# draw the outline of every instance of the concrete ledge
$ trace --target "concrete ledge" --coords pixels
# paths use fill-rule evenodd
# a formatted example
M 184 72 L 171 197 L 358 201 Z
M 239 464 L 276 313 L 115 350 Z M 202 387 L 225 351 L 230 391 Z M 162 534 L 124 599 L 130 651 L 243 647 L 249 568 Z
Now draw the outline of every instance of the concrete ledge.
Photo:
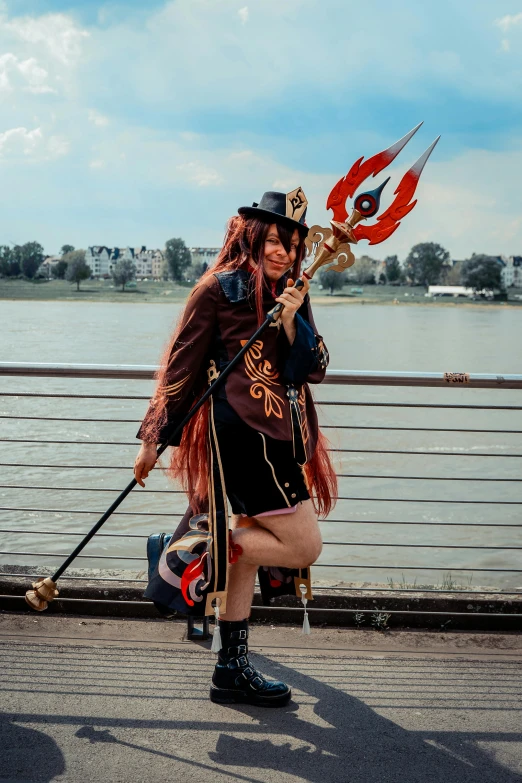
M 311 624 L 317 626 L 356 627 L 384 630 L 388 628 L 429 628 L 441 630 L 467 630 L 522 631 L 522 597 L 509 598 L 484 593 L 462 596 L 447 594 L 399 593 L 392 596 L 355 590 L 342 595 L 322 592 L 308 606 Z M 113 617 L 157 618 L 159 614 L 152 603 L 143 599 L 143 586 L 124 585 L 113 582 L 90 584 L 69 581 L 65 578 L 59 582 L 60 597 L 50 604 L 45 614 L 72 614 L 90 616 Z M 300 600 L 291 596 L 277 600 L 270 606 L 262 606 L 260 596 L 255 594 L 251 617 L 256 621 L 278 624 L 301 624 L 303 610 Z M 0 610 L 34 613 L 23 598 L 33 579 L 5 577 L 0 576 Z

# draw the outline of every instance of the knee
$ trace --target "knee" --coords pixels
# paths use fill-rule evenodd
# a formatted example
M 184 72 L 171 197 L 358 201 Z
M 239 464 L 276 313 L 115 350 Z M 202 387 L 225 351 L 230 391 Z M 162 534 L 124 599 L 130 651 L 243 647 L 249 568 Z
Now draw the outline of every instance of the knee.
M 305 541 L 300 542 L 295 553 L 297 562 L 295 567 L 302 568 L 313 565 L 321 554 L 323 546 L 320 536 L 315 536 Z

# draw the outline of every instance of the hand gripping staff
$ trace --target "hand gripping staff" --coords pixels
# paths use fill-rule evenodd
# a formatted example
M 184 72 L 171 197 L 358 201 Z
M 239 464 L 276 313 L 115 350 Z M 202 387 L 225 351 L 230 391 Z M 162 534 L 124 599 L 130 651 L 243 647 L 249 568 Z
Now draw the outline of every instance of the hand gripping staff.
M 312 262 L 295 283 L 295 287 L 299 289 L 303 287 L 305 279 L 311 280 L 319 268 L 329 265 L 331 270 L 341 272 L 354 264 L 355 258 L 350 246 L 362 239 L 368 239 L 370 245 L 379 244 L 389 237 L 399 227 L 401 221 L 414 207 L 417 201 L 412 200 L 422 171 L 440 136 L 431 145 L 403 177 L 394 193 L 394 199 L 391 204 L 377 219 L 375 223 L 368 225 L 361 222 L 374 217 L 379 213 L 381 194 L 389 178 L 375 189 L 359 193 L 355 198 L 349 218 L 346 204 L 347 198 L 353 198 L 363 182 L 371 176 L 375 176 L 389 166 L 420 127 L 422 122 L 401 139 L 385 150 L 364 161 L 363 156 L 357 160 L 346 175 L 340 179 L 328 196 L 326 207 L 332 210 L 333 218 L 330 222 L 331 228 L 324 228 L 318 225 L 312 226 L 305 241 L 308 257 L 314 256 Z M 26 594 L 25 598 L 30 607 L 41 612 L 59 595 L 56 582 L 137 484 L 134 478 L 120 494 L 64 562 L 52 576 L 38 580 Z M 157 458 L 163 453 L 201 406 L 209 399 L 264 331 L 280 317 L 283 305 L 279 302 L 267 315 L 263 323 L 224 370 L 214 380 L 196 404 L 187 414 L 180 424 L 167 434 L 167 439 L 157 447 Z

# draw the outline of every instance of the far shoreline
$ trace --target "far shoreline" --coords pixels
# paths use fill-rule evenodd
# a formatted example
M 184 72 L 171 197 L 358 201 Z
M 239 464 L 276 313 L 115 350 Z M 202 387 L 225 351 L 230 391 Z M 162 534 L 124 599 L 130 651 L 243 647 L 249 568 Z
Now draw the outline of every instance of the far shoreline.
M 0 279 L 0 301 L 58 302 L 81 303 L 134 304 L 184 304 L 194 284 L 177 285 L 171 282 L 143 281 L 123 292 L 114 288 L 108 280 L 87 280 L 77 292 L 75 286 L 63 281 L 56 280 L 36 282 L 21 280 Z M 312 285 L 311 294 L 312 303 L 321 306 L 385 305 L 392 306 L 464 307 L 478 309 L 497 307 L 522 307 L 522 300 L 493 301 L 446 298 L 429 298 L 425 296 L 425 288 L 418 286 L 391 286 L 385 285 L 363 286 L 364 294 L 354 294 L 338 292 L 331 296 L 318 289 L 318 285 Z M 522 295 L 522 291 L 512 289 L 507 295 Z

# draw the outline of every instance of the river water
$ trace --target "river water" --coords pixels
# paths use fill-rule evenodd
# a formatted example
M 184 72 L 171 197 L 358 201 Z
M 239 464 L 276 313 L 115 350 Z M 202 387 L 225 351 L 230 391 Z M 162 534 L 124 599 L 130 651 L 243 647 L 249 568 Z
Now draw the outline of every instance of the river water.
M 521 547 L 522 458 L 509 455 L 522 455 L 522 411 L 385 408 L 322 405 L 320 420 L 335 450 L 335 458 L 340 474 L 340 501 L 322 529 L 326 545 L 313 574 L 317 580 L 365 583 L 522 588 L 521 557 L 512 547 Z M 2 452 L 1 529 L 21 531 L 2 535 L 5 550 L 36 553 L 32 556 L 2 555 L 0 563 L 56 566 L 80 539 L 64 533 L 85 531 L 130 480 L 138 441 L 133 440 L 147 402 L 0 396 Z M 408 371 L 457 371 L 505 374 L 522 372 L 522 307 L 335 305 L 316 305 L 313 313 L 330 351 L 330 369 Z M 0 301 L 0 361 L 154 365 L 183 305 Z M 120 536 L 96 537 L 76 564 L 86 568 L 122 568 L 116 556 L 144 558 L 145 538 L 130 538 L 173 528 L 176 515 L 184 510 L 184 499 L 158 471 L 149 478 L 146 490 L 135 489 L 101 532 Z M 371 388 L 323 385 L 316 390 L 318 401 L 522 405 L 520 392 L 508 390 Z M 153 384 L 146 382 L 6 378 L 0 379 L 0 392 L 149 395 Z M 135 575 L 143 572 L 145 560 L 127 560 L 123 566 Z M 46 417 L 42 420 L 5 418 L 14 416 Z M 65 443 L 25 443 L 15 441 L 61 441 Z M 412 451 L 411 455 L 386 454 L 392 451 Z M 377 427 L 412 428 L 380 431 Z M 36 531 L 61 533 L 48 537 Z M 487 430 L 477 433 L 447 430 Z

